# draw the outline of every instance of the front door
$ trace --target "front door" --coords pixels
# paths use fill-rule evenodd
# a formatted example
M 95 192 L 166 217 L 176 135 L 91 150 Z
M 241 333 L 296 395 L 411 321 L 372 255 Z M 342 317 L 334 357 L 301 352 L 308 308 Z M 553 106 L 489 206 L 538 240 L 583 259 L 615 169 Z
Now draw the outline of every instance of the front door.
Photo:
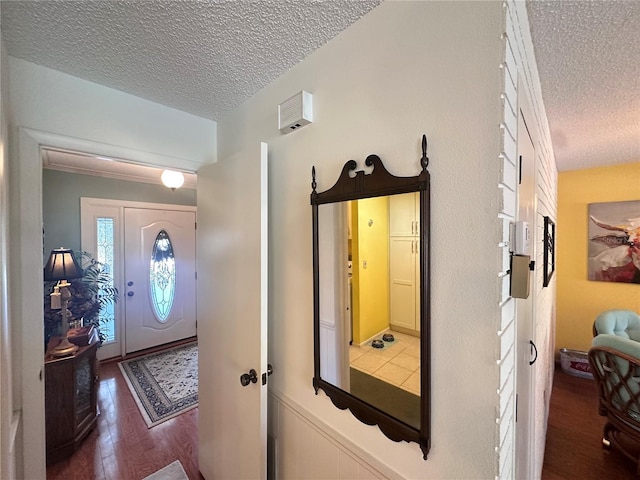
M 196 335 L 195 235 L 196 221 L 195 212 L 130 208 L 124 208 L 125 246 L 124 287 L 126 351 L 128 353 L 182 339 Z
M 199 377 L 199 469 L 206 479 L 266 479 L 267 389 L 266 385 L 267 355 L 267 145 L 262 143 L 198 170 L 198 226 L 197 235 L 198 257 Z M 255 370 L 255 383 L 249 377 L 247 386 L 241 385 L 241 375 L 248 373 Z

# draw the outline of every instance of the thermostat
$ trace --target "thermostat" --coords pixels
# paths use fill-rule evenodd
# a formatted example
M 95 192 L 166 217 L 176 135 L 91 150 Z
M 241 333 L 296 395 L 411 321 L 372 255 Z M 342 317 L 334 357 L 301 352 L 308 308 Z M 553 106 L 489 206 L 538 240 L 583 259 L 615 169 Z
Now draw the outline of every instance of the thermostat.
M 510 238 L 511 252 L 517 255 L 529 255 L 530 233 L 528 223 L 523 221 L 518 221 L 510 225 Z

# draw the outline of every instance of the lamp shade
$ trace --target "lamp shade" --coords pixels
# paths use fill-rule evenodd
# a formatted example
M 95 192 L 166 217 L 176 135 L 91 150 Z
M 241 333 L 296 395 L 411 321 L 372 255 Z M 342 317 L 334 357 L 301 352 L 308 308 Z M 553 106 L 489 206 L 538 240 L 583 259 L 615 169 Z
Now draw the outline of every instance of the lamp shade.
M 51 281 L 78 278 L 82 277 L 83 273 L 81 268 L 77 261 L 73 252 L 71 249 L 59 248 L 51 251 L 50 255 L 44 269 L 44 279 Z
M 184 181 L 184 176 L 182 172 L 170 170 L 164 170 L 161 175 L 161 179 L 164 185 L 170 188 L 174 189 L 179 188 L 183 185 Z

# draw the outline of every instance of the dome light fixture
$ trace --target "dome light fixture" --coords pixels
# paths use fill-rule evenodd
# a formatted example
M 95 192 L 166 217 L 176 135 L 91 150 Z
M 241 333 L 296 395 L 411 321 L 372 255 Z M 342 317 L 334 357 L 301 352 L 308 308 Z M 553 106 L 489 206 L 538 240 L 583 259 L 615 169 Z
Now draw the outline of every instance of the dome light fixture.
M 182 186 L 184 182 L 184 176 L 182 172 L 170 170 L 163 170 L 161 175 L 161 179 L 164 185 L 170 188 L 174 191 Z

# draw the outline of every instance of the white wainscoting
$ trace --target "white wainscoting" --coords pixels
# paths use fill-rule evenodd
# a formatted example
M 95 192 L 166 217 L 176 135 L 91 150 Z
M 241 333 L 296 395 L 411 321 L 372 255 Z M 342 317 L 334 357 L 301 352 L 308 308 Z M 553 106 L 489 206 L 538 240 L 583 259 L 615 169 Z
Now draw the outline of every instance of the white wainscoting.
M 330 479 L 345 480 L 401 479 L 401 477 L 349 440 L 320 420 L 299 404 L 270 386 L 269 393 L 269 440 L 271 444 L 270 478 L 281 480 Z

